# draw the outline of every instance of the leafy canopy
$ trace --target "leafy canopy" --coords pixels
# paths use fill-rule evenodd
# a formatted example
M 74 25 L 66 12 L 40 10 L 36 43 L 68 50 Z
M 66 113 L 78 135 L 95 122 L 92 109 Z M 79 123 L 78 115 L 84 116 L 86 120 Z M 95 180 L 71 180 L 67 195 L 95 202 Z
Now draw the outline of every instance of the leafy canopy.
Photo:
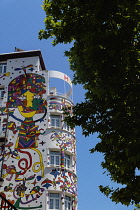
M 122 187 L 115 189 L 108 186 L 100 186 L 100 190 L 114 201 L 127 205 L 140 202 L 140 177 L 137 173 L 140 168 L 140 65 L 139 46 L 140 25 L 139 8 L 140 4 L 139 0 L 81 0 L 45 0 L 43 8 L 46 13 L 45 24 L 45 30 L 39 31 L 39 38 L 43 40 L 54 36 L 53 44 L 73 42 L 73 47 L 65 53 L 69 58 L 71 68 L 74 72 L 74 84 L 81 83 L 86 91 L 85 97 L 85 101 L 76 105 L 73 110 L 74 116 L 66 118 L 71 126 L 78 125 L 82 127 L 84 136 L 98 132 L 100 140 L 90 152 L 101 152 L 104 156 L 104 160 L 101 164 L 103 168 L 107 171 L 113 182 L 120 183 Z

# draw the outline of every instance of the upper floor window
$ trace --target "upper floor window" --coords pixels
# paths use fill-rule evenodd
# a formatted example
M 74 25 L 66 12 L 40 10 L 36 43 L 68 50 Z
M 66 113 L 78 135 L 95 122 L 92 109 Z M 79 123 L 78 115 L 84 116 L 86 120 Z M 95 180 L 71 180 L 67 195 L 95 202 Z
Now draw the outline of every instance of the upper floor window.
M 60 127 L 60 116 L 58 115 L 51 115 L 51 126 L 54 127 Z
M 65 154 L 65 159 L 64 157 L 65 162 L 65 166 L 66 168 L 70 168 L 70 155 Z
M 0 75 L 2 73 L 6 73 L 7 65 L 7 63 L 0 63 Z
M 60 157 L 61 159 L 60 152 L 59 151 L 50 151 L 50 164 L 53 165 L 60 165 L 61 160 Z
M 71 197 L 67 196 L 65 196 L 65 210 L 71 210 Z
M 4 96 L 4 92 L 5 94 L 4 88 L 0 88 L 0 98 L 1 100 Z
M 60 194 L 58 193 L 50 193 L 49 196 L 49 209 L 60 209 Z
M 66 124 L 68 123 L 64 122 L 63 127 L 65 129 L 68 131 L 70 131 L 70 126 Z

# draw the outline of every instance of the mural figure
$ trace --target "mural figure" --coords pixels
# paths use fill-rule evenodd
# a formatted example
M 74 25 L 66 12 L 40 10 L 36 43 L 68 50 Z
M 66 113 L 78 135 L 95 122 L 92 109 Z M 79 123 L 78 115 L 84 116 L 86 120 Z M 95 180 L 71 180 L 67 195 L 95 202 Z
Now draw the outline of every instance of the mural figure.
M 33 202 L 34 201 L 35 201 L 41 196 L 43 191 L 44 191 L 44 189 L 39 187 L 40 186 L 36 186 L 32 188 L 29 194 L 25 194 L 25 193 L 27 189 L 26 185 L 26 181 L 29 180 L 33 179 L 33 177 L 29 177 L 27 178 L 23 178 L 23 183 L 20 183 L 17 185 L 16 186 L 13 193 L 14 193 L 14 198 L 16 198 L 16 202 L 14 204 L 15 207 L 19 209 L 29 209 L 27 210 L 32 209 L 41 208 L 42 206 L 42 204 L 36 206 L 32 206 L 28 205 L 28 207 L 24 207 L 25 204 L 29 204 Z M 29 198 L 30 196 L 30 200 Z
M 32 67 L 32 65 L 30 65 L 24 68 L 23 69 L 25 74 L 19 76 L 14 79 L 9 83 L 8 90 L 8 96 L 7 107 L 9 108 L 13 108 L 17 107 L 20 113 L 24 118 L 24 120 L 20 119 L 15 116 L 14 117 L 13 111 L 10 112 L 10 116 L 11 116 L 15 119 L 21 122 L 21 126 L 17 129 L 19 129 L 18 138 L 17 137 L 15 148 L 21 148 L 19 149 L 28 148 L 37 148 L 38 146 L 38 137 L 41 133 L 39 129 L 38 131 L 38 127 L 34 124 L 39 121 L 41 122 L 45 116 L 47 112 L 47 104 L 46 100 L 42 98 L 42 95 L 46 92 L 44 82 L 45 84 L 45 78 L 42 76 L 38 74 L 32 73 L 26 73 L 26 68 Z M 33 116 L 38 113 L 44 113 L 43 117 L 37 120 L 33 120 Z M 18 68 L 14 70 L 21 70 Z
M 25 202 L 21 201 L 23 200 L 21 199 L 25 197 L 25 192 L 27 190 L 27 186 L 26 188 L 25 183 L 21 184 L 20 184 L 16 187 L 15 191 L 17 195 L 17 196 L 15 196 L 17 199 L 16 203 L 14 205 L 16 208 L 21 209 L 29 209 L 27 210 L 32 209 L 40 208 L 43 206 L 41 205 L 33 207 L 21 207 L 20 204 L 25 205 L 23 204 L 27 204 L 31 202 L 32 202 L 32 201 L 37 199 L 37 197 L 34 198 L 34 197 L 29 201 Z M 28 197 L 28 195 L 26 195 L 27 199 Z M 16 197 L 18 196 L 19 198 Z
M 1 77 L 5 86 L 5 95 L 0 109 L 1 127 L 0 133 L 5 133 L 7 139 L 0 149 L 0 161 L 3 162 L 1 168 L 3 169 L 2 174 L 5 181 L 5 185 L 1 186 L 1 192 L 5 198 L 6 198 L 18 209 L 27 209 L 25 210 L 36 209 L 41 210 L 48 209 L 49 203 L 48 192 L 60 191 L 62 196 L 61 199 L 64 199 L 65 193 L 71 194 L 72 206 L 71 210 L 76 210 L 77 186 L 77 179 L 75 172 L 76 153 L 75 148 L 76 139 L 70 132 L 66 131 L 64 124 L 61 129 L 64 127 L 65 131 L 51 130 L 47 131 L 49 119 L 49 115 L 45 117 L 47 113 L 47 101 L 43 98 L 46 91 L 46 84 L 48 84 L 48 75 L 43 71 L 39 72 L 34 70 L 33 65 L 23 66 L 19 68 L 14 68 L 14 61 L 10 61 L 9 68 L 13 68 L 11 72 L 6 74 Z M 62 108 L 67 108 L 71 114 L 71 108 L 73 104 L 68 100 L 61 97 L 48 96 L 50 97 L 48 108 L 53 111 L 62 111 Z M 61 163 L 59 168 L 46 167 L 50 164 L 50 154 L 47 155 L 49 144 L 54 141 L 53 145 L 61 151 Z M 68 171 L 65 167 L 65 150 L 72 154 L 71 163 L 71 167 Z M 4 202 L 1 207 L 7 208 Z M 20 62 L 16 59 L 16 67 Z M 64 81 L 68 81 L 68 77 L 64 77 Z M 62 206 L 66 202 L 62 200 Z M 25 58 L 23 64 L 27 63 Z M 9 77 L 6 81 L 4 77 Z M 35 61 L 32 60 L 35 66 Z M 47 93 L 45 98 L 48 98 Z M 44 136 L 39 136 L 45 134 Z

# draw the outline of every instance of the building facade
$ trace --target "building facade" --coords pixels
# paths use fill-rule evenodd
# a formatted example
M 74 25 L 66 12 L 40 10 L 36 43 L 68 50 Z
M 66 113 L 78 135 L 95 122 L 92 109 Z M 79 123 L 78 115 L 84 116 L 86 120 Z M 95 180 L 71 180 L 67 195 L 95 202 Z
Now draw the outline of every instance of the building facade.
M 36 50 L 37 51 L 25 51 L 3 54 L 0 55 L 0 147 L 1 176 L 0 183 L 0 194 L 13 204 L 18 209 L 28 209 L 46 210 L 50 209 L 69 210 L 77 210 L 77 187 L 76 164 L 76 146 L 75 131 L 68 126 L 64 121 L 65 116 L 63 112 L 63 108 L 67 109 L 71 114 L 71 109 L 73 105 L 71 98 L 72 94 L 72 84 L 70 78 L 62 72 L 54 71 L 47 71 L 40 51 Z M 56 83 L 52 85 L 55 87 L 50 87 L 50 80 L 56 78 L 54 79 L 62 81 L 69 86 L 69 90 L 60 94 L 56 88 Z

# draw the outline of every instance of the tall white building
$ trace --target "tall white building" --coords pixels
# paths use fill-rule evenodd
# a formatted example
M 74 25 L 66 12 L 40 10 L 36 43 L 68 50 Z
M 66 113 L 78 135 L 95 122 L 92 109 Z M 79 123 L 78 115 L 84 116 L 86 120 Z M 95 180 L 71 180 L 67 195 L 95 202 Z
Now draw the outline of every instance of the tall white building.
M 46 210 L 51 209 L 58 210 L 77 210 L 77 187 L 76 164 L 76 145 L 75 132 L 64 121 L 65 116 L 62 109 L 65 108 L 71 113 L 71 109 L 73 105 L 72 98 L 72 85 L 71 80 L 68 76 L 61 72 L 55 71 L 47 71 L 40 50 L 35 51 L 22 51 L 4 54 L 0 54 L 0 141 L 1 149 L 0 154 L 1 166 L 0 193 L 1 197 L 5 197 L 16 209 L 29 209 Z M 7 205 L 1 202 L 1 210 Z M 51 79 L 54 84 L 52 86 Z M 64 88 L 60 87 L 64 85 Z M 67 91 L 67 85 L 69 88 Z

